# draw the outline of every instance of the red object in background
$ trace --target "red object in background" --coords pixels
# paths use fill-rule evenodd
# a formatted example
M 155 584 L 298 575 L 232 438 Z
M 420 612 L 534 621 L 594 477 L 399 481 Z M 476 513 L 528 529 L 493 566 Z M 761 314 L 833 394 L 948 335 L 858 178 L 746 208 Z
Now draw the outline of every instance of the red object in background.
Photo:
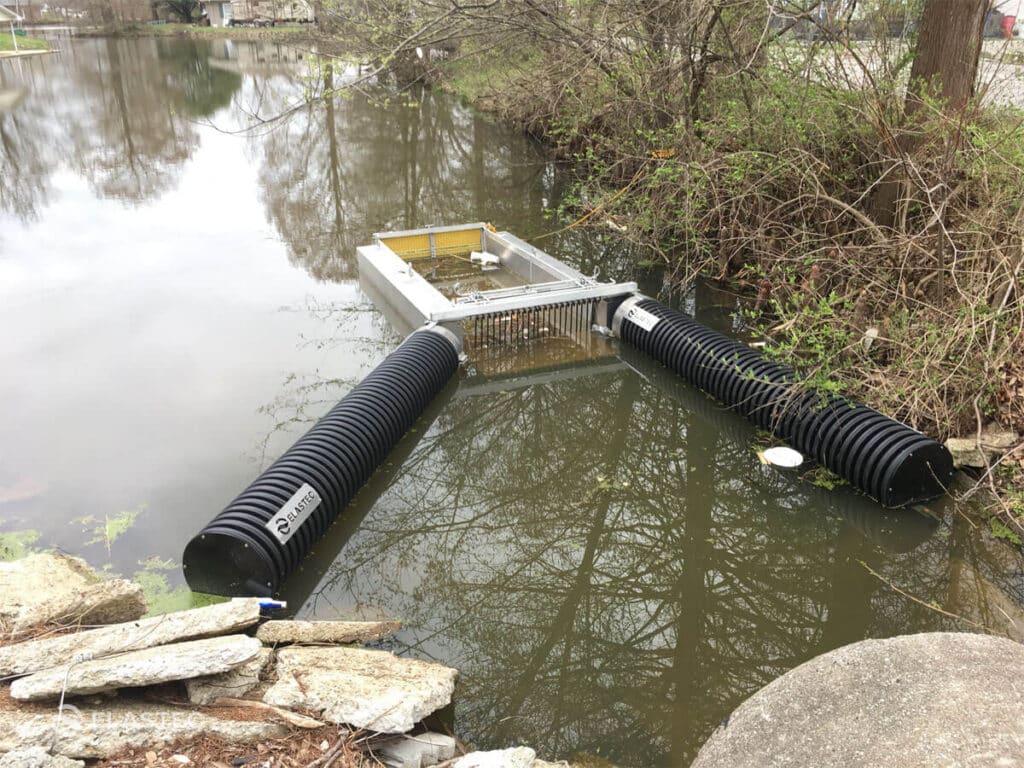
M 1013 31 L 1016 20 L 1016 16 L 1005 16 L 1002 21 L 1002 27 L 1005 39 L 1013 39 Z

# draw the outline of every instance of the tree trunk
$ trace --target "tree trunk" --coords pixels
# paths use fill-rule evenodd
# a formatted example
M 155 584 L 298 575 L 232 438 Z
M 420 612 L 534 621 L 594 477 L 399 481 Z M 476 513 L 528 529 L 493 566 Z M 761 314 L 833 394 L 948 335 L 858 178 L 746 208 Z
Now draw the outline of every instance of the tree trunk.
M 910 116 L 927 94 L 939 97 L 945 103 L 948 114 L 962 110 L 974 95 L 985 17 L 989 4 L 988 0 L 926 0 L 907 93 L 905 111 Z
M 990 0 L 925 0 L 919 34 L 904 107 L 904 124 L 897 141 L 900 154 L 905 155 L 918 148 L 919 139 L 911 128 L 913 116 L 928 97 L 939 98 L 947 115 L 954 115 L 964 109 L 974 95 L 985 17 Z M 902 193 L 907 184 L 905 174 L 894 174 L 880 184 L 873 205 L 875 218 L 882 226 L 893 227 Z

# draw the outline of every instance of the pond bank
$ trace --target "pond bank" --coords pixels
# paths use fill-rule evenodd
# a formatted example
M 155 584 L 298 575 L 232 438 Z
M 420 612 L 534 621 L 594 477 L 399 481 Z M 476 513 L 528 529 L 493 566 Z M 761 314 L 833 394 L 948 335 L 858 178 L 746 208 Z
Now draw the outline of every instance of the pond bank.
M 53 52 L 49 50 L 39 50 L 17 51 L 10 50 L 12 51 L 0 51 L 0 59 L 10 59 L 23 57 L 42 56 Z
M 12 57 L 30 55 L 37 55 L 49 52 L 49 44 L 44 39 L 27 36 L 17 36 L 17 51 L 14 47 L 14 40 L 10 34 L 5 30 L 0 31 L 0 57 Z
M 181 38 L 201 40 L 214 40 L 225 39 L 251 41 L 306 43 L 317 40 L 320 36 L 315 24 L 266 27 L 205 27 L 196 25 L 169 23 L 167 24 L 137 24 L 84 28 L 75 33 L 80 37 L 145 38 Z
M 78 760 L 97 760 L 99 765 L 218 765 L 255 751 L 264 765 L 312 765 L 351 768 L 374 765 L 383 757 L 392 768 L 418 768 L 443 763 L 454 768 L 545 768 L 532 750 L 524 747 L 487 753 L 473 752 L 449 736 L 417 727 L 421 720 L 443 725 L 434 715 L 450 705 L 458 672 L 441 664 L 399 657 L 385 650 L 364 649 L 359 644 L 383 640 L 398 630 L 398 622 L 299 622 L 264 619 L 279 606 L 256 598 L 241 598 L 199 608 L 147 618 L 141 586 L 119 579 L 105 580 L 78 558 L 45 552 L 0 565 L 0 581 L 16 599 L 7 603 L 0 616 L 5 645 L 0 646 L 0 671 L 12 682 L 0 691 L 0 748 L 2 765 L 19 765 L 15 757 L 38 759 L 37 765 L 81 765 Z
M 524 746 L 476 752 L 448 733 L 458 671 L 442 664 L 398 656 L 380 647 L 399 627 L 398 621 L 296 621 L 267 618 L 282 606 L 264 598 L 238 598 L 198 608 L 149 617 L 140 586 L 120 579 L 107 580 L 76 557 L 44 552 L 0 565 L 0 583 L 13 598 L 0 612 L 0 676 L 0 767 L 50 768 L 130 766 L 238 765 L 252 762 L 268 768 L 430 768 L 573 768 L 568 762 L 548 763 Z M 956 765 L 982 753 L 993 760 L 1012 759 L 1024 749 L 1024 701 L 1004 675 L 1024 662 L 1024 648 L 1019 643 L 978 634 L 938 632 L 856 642 L 812 659 L 765 686 L 732 712 L 706 741 L 693 765 L 702 768 L 780 765 L 919 766 L 933 765 L 937 757 Z

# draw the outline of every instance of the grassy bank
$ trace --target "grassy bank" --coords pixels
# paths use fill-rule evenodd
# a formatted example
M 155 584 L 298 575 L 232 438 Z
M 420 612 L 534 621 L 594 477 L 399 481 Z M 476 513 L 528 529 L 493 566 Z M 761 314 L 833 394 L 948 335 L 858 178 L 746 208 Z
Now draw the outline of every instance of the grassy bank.
M 1018 108 L 975 105 L 952 118 L 935 105 L 919 121 L 912 151 L 892 145 L 901 121 L 906 46 L 897 52 L 790 42 L 762 51 L 756 75 L 708 76 L 699 93 L 664 78 L 657 56 L 594 66 L 551 46 L 461 54 L 438 64 L 432 75 L 445 87 L 548 142 L 556 153 L 580 168 L 581 178 L 570 216 L 589 215 L 587 225 L 610 226 L 684 285 L 697 277 L 714 280 L 750 299 L 742 321 L 766 342 L 766 354 L 794 365 L 816 386 L 843 391 L 938 438 L 973 434 L 991 422 L 1024 433 L 1024 210 L 1024 114 Z M 1024 448 L 981 479 L 1001 490 L 993 508 L 1020 524 L 1024 513 Z M 890 222 L 879 217 L 878 194 L 890 174 L 900 179 L 900 201 Z M 865 60 L 875 69 L 870 80 L 862 75 Z
M 296 25 L 269 27 L 209 27 L 176 23 L 166 24 L 140 24 L 99 27 L 79 32 L 80 36 L 89 37 L 119 37 L 123 38 L 176 37 L 195 39 L 224 39 L 266 41 L 300 41 L 310 39 L 315 36 L 317 29 L 315 25 Z
M 22 37 L 18 36 L 17 41 L 18 51 L 44 51 L 49 49 L 49 45 L 44 39 L 29 37 Z M 11 52 L 15 51 L 13 39 L 7 30 L 3 30 L 0 34 L 0 52 Z

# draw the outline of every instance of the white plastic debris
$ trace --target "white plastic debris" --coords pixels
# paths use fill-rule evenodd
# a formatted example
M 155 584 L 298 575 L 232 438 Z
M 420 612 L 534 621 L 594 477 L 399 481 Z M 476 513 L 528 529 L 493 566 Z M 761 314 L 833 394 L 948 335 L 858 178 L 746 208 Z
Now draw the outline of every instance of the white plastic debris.
M 791 448 L 784 446 L 777 446 L 766 449 L 762 454 L 767 463 L 777 467 L 790 468 L 799 467 L 804 461 L 803 455 L 799 452 Z
M 470 255 L 470 259 L 472 263 L 479 263 L 485 268 L 495 268 L 500 264 L 500 260 L 498 256 L 493 254 L 473 251 Z

